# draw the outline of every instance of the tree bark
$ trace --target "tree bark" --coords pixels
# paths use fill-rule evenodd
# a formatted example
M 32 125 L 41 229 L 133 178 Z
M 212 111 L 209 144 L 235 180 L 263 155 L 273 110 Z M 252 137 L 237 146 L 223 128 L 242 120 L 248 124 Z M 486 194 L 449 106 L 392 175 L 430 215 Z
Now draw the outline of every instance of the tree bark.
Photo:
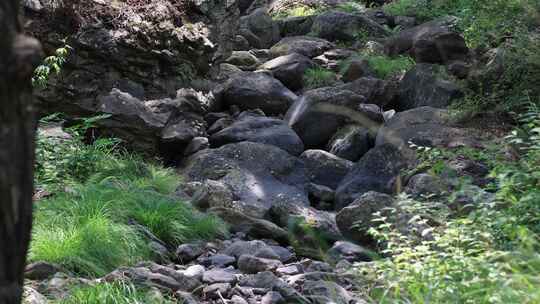
M 19 10 L 19 0 L 0 0 L 0 304 L 12 304 L 21 302 L 23 287 L 24 271 L 32 224 L 33 166 L 34 168 L 34 148 L 36 123 L 34 113 L 31 80 L 34 68 L 41 61 L 41 49 L 37 40 L 23 36 L 18 16 Z

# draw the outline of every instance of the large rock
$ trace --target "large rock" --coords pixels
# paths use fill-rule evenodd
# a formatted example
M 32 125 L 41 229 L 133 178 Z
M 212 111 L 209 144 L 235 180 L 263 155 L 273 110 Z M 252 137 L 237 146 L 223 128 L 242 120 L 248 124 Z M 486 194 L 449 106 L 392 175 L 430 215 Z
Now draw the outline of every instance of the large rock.
M 364 96 L 358 95 L 351 91 L 333 87 L 327 87 L 309 91 L 296 101 L 286 114 L 286 119 L 302 140 L 307 148 L 324 148 L 332 136 L 342 127 L 352 122 L 371 128 L 377 128 L 383 119 L 381 110 L 378 106 L 367 104 Z
M 469 55 L 469 50 L 463 37 L 458 33 L 452 29 L 456 19 L 452 17 L 444 17 L 400 32 L 386 42 L 385 47 L 388 54 L 393 56 L 394 55 L 407 53 L 413 57 L 416 62 L 438 63 L 442 63 L 446 64 L 455 60 L 466 60 Z
M 410 143 L 420 146 L 439 147 L 464 146 L 479 147 L 479 139 L 485 136 L 481 131 L 475 129 L 459 126 L 452 118 L 449 111 L 430 107 L 421 107 L 398 113 L 379 130 L 376 142 L 376 146 L 390 144 L 406 153 L 407 157 L 411 156 Z
M 400 84 L 400 97 L 395 108 L 402 111 L 423 106 L 429 106 L 437 108 L 447 108 L 453 101 L 462 97 L 463 93 L 460 89 L 450 78 L 441 66 L 430 64 L 417 64 L 414 68 L 407 72 Z
M 131 268 L 123 267 L 118 269 L 105 276 L 103 280 L 107 282 L 122 281 L 128 280 L 140 283 L 150 287 L 155 287 L 169 291 L 176 291 L 180 290 L 185 291 L 192 291 L 202 285 L 200 281 L 194 278 L 191 278 L 179 272 L 172 268 L 151 263 L 141 263 L 141 264 Z
M 146 152 L 161 152 L 166 154 L 168 150 L 175 152 L 169 154 L 181 153 L 193 138 L 206 135 L 206 124 L 202 115 L 215 105 L 207 97 L 194 91 L 179 90 L 177 98 L 173 99 L 167 98 L 163 99 L 143 101 L 117 89 L 113 89 L 110 93 L 99 98 L 98 110 L 110 117 L 100 120 L 96 124 L 105 135 L 116 135 L 123 139 L 132 146 Z
M 391 81 L 386 81 L 371 77 L 361 77 L 361 78 L 345 84 L 338 86 L 338 89 L 349 90 L 357 94 L 365 97 L 368 103 L 377 105 L 381 107 L 385 107 L 393 102 L 398 96 L 398 85 Z
M 235 198 L 257 209 L 266 210 L 276 203 L 289 203 L 293 205 L 309 205 L 307 194 L 305 187 L 308 183 L 304 165 L 302 162 L 285 151 L 273 146 L 257 143 L 243 142 L 234 144 L 229 144 L 217 149 L 209 149 L 198 152 L 185 161 L 181 170 L 186 181 L 202 181 L 209 179 L 219 181 L 231 188 Z
M 279 227 L 287 227 L 289 232 L 289 237 L 292 243 L 296 245 L 296 252 L 305 256 L 320 258 L 321 249 L 342 238 L 341 234 L 335 220 L 335 214 L 310 207 L 286 204 L 274 204 L 269 212 L 269 216 Z
M 347 237 L 363 244 L 369 243 L 373 241 L 372 237 L 368 233 L 369 229 L 379 224 L 373 221 L 375 212 L 380 212 L 384 215 L 384 209 L 393 206 L 394 200 L 390 195 L 376 192 L 370 191 L 357 198 L 354 202 L 341 210 L 336 216 L 336 222 L 341 232 Z
M 46 45 L 55 46 L 64 44 L 60 40 L 65 38 L 76 51 L 70 52 L 68 59 L 69 64 L 64 65 L 59 76 L 53 76 L 51 80 L 53 84 L 38 92 L 41 111 L 48 113 L 62 112 L 71 115 L 93 115 L 98 111 L 99 97 L 109 93 L 115 87 L 141 100 L 153 99 L 174 95 L 175 91 L 187 85 L 193 78 L 208 72 L 213 64 L 227 58 L 232 50 L 232 42 L 238 27 L 239 16 L 236 2 L 221 0 L 193 1 L 194 5 L 184 10 L 178 10 L 177 1 L 166 0 L 132 5 L 124 1 L 97 1 L 100 3 L 49 1 L 40 1 L 43 7 L 39 14 L 29 13 L 26 31 L 32 33 Z M 69 28 L 68 33 L 60 35 L 48 35 L 58 28 Z
M 287 55 L 278 57 L 265 63 L 258 68 L 271 71 L 274 77 L 281 81 L 285 86 L 294 91 L 302 89 L 304 86 L 304 73 L 315 65 L 313 61 L 307 57 L 296 53 L 294 53 Z
M 262 238 L 271 239 L 283 243 L 288 243 L 288 235 L 287 231 L 273 223 L 266 220 L 252 217 L 234 209 L 219 207 L 210 209 L 209 212 L 217 215 L 230 225 L 231 232 L 242 232 L 254 238 Z
M 316 184 L 326 186 L 335 189 L 343 178 L 350 170 L 353 166 L 352 162 L 338 157 L 332 154 L 322 150 L 307 150 L 299 157 L 304 161 L 310 181 Z
M 361 37 L 358 37 L 359 33 L 365 33 L 366 36 L 379 38 L 389 35 L 386 29 L 366 16 L 337 11 L 328 11 L 317 16 L 313 23 L 312 32 L 315 36 L 333 41 L 355 41 Z
M 274 44 L 280 39 L 280 33 L 278 24 L 274 21 L 265 8 L 261 8 L 254 11 L 250 14 L 241 18 L 240 21 L 241 26 L 240 29 L 240 34 L 244 36 L 249 42 L 252 47 L 262 49 L 271 47 Z
M 265 73 L 253 72 L 243 72 L 232 75 L 230 79 L 225 84 L 221 93 L 223 102 L 229 106 L 236 105 L 245 110 L 250 109 L 255 109 L 259 108 L 268 114 L 278 114 L 286 112 L 287 110 L 296 99 L 296 95 L 288 89 L 279 81 Z
M 226 63 L 234 65 L 240 68 L 241 69 L 248 70 L 252 70 L 257 66 L 261 63 L 260 62 L 259 59 L 250 52 L 248 51 L 234 51 L 228 59 L 227 57 Z
M 292 16 L 294 17 L 289 17 L 279 20 L 278 23 L 280 30 L 282 37 L 307 35 L 311 31 L 312 23 L 313 25 L 314 16 Z
M 374 137 L 369 129 L 356 125 L 346 125 L 333 136 L 328 145 L 328 151 L 338 157 L 355 162 L 357 161 L 374 146 Z
M 344 177 L 336 191 L 336 209 L 339 210 L 347 206 L 363 194 L 370 191 L 375 191 L 383 193 L 393 193 L 397 191 L 396 187 L 399 185 L 399 175 L 401 170 L 406 168 L 407 162 L 401 152 L 395 147 L 389 144 L 378 146 L 371 150 L 359 160 L 351 170 L 348 175 Z
M 278 147 L 288 152 L 293 155 L 300 155 L 304 149 L 303 143 L 296 133 L 282 120 L 261 116 L 253 113 L 245 112 L 239 116 L 238 120 L 228 127 L 214 134 L 210 138 L 211 147 L 219 147 L 229 143 L 233 143 L 246 141 L 262 143 Z
M 335 46 L 327 40 L 309 36 L 293 36 L 291 37 L 286 37 L 270 48 L 270 54 L 272 57 L 276 57 L 288 55 L 294 53 L 300 54 L 305 56 L 309 58 L 314 58 L 333 48 Z

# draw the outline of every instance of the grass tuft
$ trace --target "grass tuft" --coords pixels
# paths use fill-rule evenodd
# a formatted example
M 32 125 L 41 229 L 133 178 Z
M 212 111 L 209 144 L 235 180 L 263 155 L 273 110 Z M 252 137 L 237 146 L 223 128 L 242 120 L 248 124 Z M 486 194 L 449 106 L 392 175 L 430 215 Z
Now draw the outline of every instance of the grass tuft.
M 337 81 L 337 77 L 336 73 L 321 67 L 317 67 L 306 70 L 304 77 L 305 87 L 308 89 L 314 89 L 333 85 Z
M 36 203 L 33 236 L 29 257 L 30 261 L 46 261 L 56 263 L 73 272 L 90 277 L 102 276 L 120 266 L 130 265 L 153 257 L 146 240 L 132 223 L 136 223 L 146 227 L 153 234 L 172 248 L 189 241 L 203 239 L 211 239 L 227 233 L 224 223 L 213 216 L 200 213 L 173 196 L 181 178 L 172 170 L 146 163 L 139 157 L 124 153 L 118 153 L 108 145 L 98 142 L 88 146 L 75 139 L 62 142 L 47 142 L 47 139 L 40 139 L 41 147 L 55 147 L 56 150 L 69 152 L 63 161 L 59 156 L 38 158 L 38 167 L 42 170 L 37 183 L 56 190 L 56 195 Z M 92 160 L 93 167 L 72 166 L 71 162 L 79 158 L 84 162 Z M 67 184 L 70 190 L 66 192 L 59 190 Z
M 139 288 L 130 284 L 122 282 L 117 282 L 115 283 L 100 283 L 93 286 L 85 286 L 74 289 L 70 295 L 65 299 L 54 303 L 59 304 L 139 304 L 150 303 L 163 304 L 172 303 L 174 302 L 166 298 L 152 297 L 151 292 L 147 289 Z

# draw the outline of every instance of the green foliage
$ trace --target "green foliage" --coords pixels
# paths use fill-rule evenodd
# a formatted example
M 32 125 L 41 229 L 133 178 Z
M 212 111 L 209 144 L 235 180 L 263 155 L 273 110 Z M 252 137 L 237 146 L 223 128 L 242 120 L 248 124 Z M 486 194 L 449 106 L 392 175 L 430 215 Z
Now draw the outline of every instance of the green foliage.
M 403 73 L 407 71 L 413 67 L 415 63 L 413 59 L 407 56 L 400 56 L 393 58 L 388 57 L 384 56 L 369 56 L 365 59 L 367 59 L 370 66 L 374 71 L 379 78 L 385 79 L 395 75 Z
M 54 55 L 45 58 L 43 63 L 37 67 L 32 78 L 32 86 L 40 88 L 45 88 L 50 77 L 51 73 L 59 74 L 63 65 L 66 61 L 69 53 L 72 49 L 69 45 L 65 44 L 64 40 L 64 46 L 56 50 Z
M 442 16 L 451 15 L 455 16 L 459 18 L 458 27 L 464 34 L 468 44 L 472 47 L 489 44 L 492 40 L 499 40 L 505 36 L 509 35 L 513 35 L 524 30 L 533 23 L 538 16 L 538 4 L 533 0 L 480 0 L 476 1 L 464 0 L 401 0 L 392 2 L 384 6 L 385 11 L 394 15 L 414 15 L 424 21 Z
M 155 297 L 152 296 L 152 292 L 146 289 L 139 288 L 130 284 L 122 282 L 115 283 L 101 283 L 91 286 L 85 286 L 74 289 L 70 295 L 66 299 L 54 302 L 56 304 L 139 304 L 150 303 L 161 304 L 174 303 L 173 301 L 165 298 Z
M 378 241 L 387 258 L 368 265 L 360 265 L 358 269 L 366 283 L 364 291 L 375 303 L 539 303 L 540 265 L 540 208 L 540 177 L 538 170 L 540 163 L 540 110 L 532 105 L 528 112 L 521 117 L 522 127 L 507 138 L 508 143 L 519 147 L 522 152 L 519 161 L 499 162 L 493 173 L 497 181 L 496 201 L 479 201 L 474 211 L 467 215 L 456 216 L 446 205 L 449 201 L 435 201 L 431 198 L 418 201 L 403 195 L 399 197 L 396 206 L 375 214 L 378 226 L 370 231 Z M 446 152 L 437 153 L 427 159 L 431 161 L 447 157 Z M 426 150 L 421 153 L 430 153 L 438 150 Z
M 312 89 L 329 86 L 333 85 L 337 81 L 337 77 L 335 73 L 329 70 L 325 69 L 321 67 L 317 67 L 306 70 L 304 75 L 304 79 L 305 85 L 307 89 Z
M 303 17 L 315 15 L 321 12 L 319 10 L 312 7 L 303 5 L 299 5 L 278 13 L 273 16 L 276 19 L 284 19 L 290 17 Z
M 50 198 L 38 202 L 35 208 L 35 221 L 29 259 L 33 261 L 42 260 L 57 263 L 74 272 L 87 276 L 100 276 L 122 265 L 128 265 L 151 257 L 147 242 L 133 222 L 143 226 L 169 246 L 174 247 L 184 242 L 200 239 L 211 239 L 226 233 L 225 225 L 215 217 L 199 213 L 174 197 L 174 192 L 179 184 L 180 178 L 170 169 L 146 163 L 138 157 L 117 150 L 114 145 L 115 141 L 97 141 L 90 145 L 85 145 L 74 132 L 72 139 L 54 139 L 40 138 L 38 148 L 38 184 L 57 193 Z M 62 191 L 63 187 L 68 187 L 69 191 Z M 44 148 L 53 150 L 45 152 Z
M 341 3 L 337 5 L 336 10 L 342 11 L 348 13 L 359 13 L 365 11 L 365 6 L 360 3 L 352 1 L 348 1 L 348 2 Z
M 381 55 L 360 55 L 353 57 L 343 61 L 340 65 L 340 73 L 343 74 L 346 70 L 350 64 L 352 60 L 359 59 L 366 59 L 370 67 L 378 78 L 385 79 L 404 73 L 413 67 L 415 64 L 414 60 L 408 56 L 398 56 L 393 58 Z

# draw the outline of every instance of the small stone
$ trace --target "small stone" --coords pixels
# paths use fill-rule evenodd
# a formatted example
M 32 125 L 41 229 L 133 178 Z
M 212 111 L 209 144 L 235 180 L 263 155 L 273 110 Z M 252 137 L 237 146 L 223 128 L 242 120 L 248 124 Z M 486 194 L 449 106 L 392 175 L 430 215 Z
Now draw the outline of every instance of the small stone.
M 194 265 L 187 268 L 187 269 L 183 271 L 183 274 L 188 277 L 191 278 L 199 280 L 202 280 L 205 269 L 202 265 Z
M 195 244 L 183 244 L 179 246 L 178 247 L 176 251 L 177 258 L 183 263 L 185 264 L 191 262 L 204 253 L 204 249 L 203 245 L 198 243 L 193 243 Z
M 226 297 L 228 293 L 231 288 L 231 284 L 227 283 L 217 283 L 204 287 L 203 292 L 206 298 L 215 299 L 221 299 L 220 295 L 224 297 Z
M 223 254 L 217 254 L 203 259 L 201 259 L 200 263 L 205 266 L 208 267 L 215 266 L 213 267 L 223 268 L 232 265 L 236 262 L 235 258 L 231 256 Z
M 285 303 L 285 301 L 283 297 L 282 297 L 280 293 L 274 291 L 270 291 L 264 296 L 263 297 L 261 301 L 261 304 L 276 304 Z
M 203 275 L 203 282 L 211 284 L 216 283 L 232 283 L 236 282 L 237 278 L 235 273 L 224 269 L 213 269 L 211 270 L 205 271 Z
M 251 255 L 242 255 L 238 261 L 238 268 L 244 273 L 256 273 L 266 271 L 272 271 L 283 265 L 279 260 L 268 259 L 256 257 Z
M 44 262 L 36 262 L 26 266 L 24 275 L 26 279 L 35 280 L 43 280 L 48 278 L 56 274 L 59 270 L 58 266 L 50 263 Z
M 276 273 L 282 276 L 285 275 L 295 275 L 301 273 L 301 271 L 298 265 L 289 265 L 291 266 L 287 266 L 281 267 L 276 269 Z
M 329 258 L 333 263 L 337 263 L 341 260 L 346 260 L 350 262 L 371 261 L 371 257 L 369 255 L 367 250 L 360 246 L 346 241 L 337 241 L 334 245 L 327 253 Z
M 233 304 L 249 304 L 245 299 L 237 295 L 234 295 L 231 299 L 230 303 Z
M 192 295 L 192 294 L 187 292 L 177 291 L 175 294 L 175 296 L 179 303 L 186 304 L 196 304 L 201 303 L 195 299 Z

